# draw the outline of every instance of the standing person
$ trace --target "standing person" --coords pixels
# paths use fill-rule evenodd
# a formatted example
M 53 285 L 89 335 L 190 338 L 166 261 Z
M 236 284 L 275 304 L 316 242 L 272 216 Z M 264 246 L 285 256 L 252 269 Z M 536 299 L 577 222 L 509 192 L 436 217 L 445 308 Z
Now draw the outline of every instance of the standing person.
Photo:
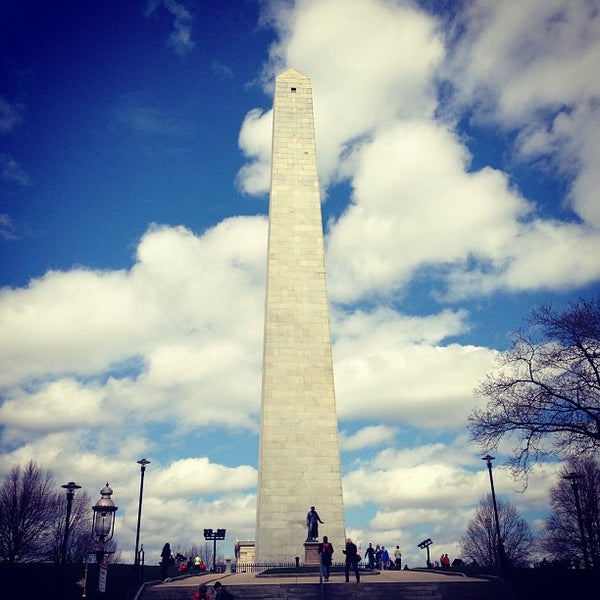
M 167 578 L 168 567 L 174 563 L 174 561 L 171 550 L 170 543 L 165 543 L 161 552 L 161 559 L 160 563 L 161 569 L 161 575 L 163 580 Z
M 328 542 L 328 537 L 323 535 L 323 542 L 319 544 L 318 551 L 319 556 L 320 554 L 320 561 L 322 568 L 323 577 L 326 582 L 329 580 L 330 569 L 332 562 L 332 555 L 334 551 L 332 544 Z
M 381 553 L 381 558 L 382 568 L 383 570 L 387 570 L 389 566 L 389 553 L 385 546 L 382 546 Z
M 345 581 L 349 583 L 349 575 L 350 569 L 352 566 L 356 579 L 356 583 L 360 583 L 360 575 L 358 565 L 359 559 L 357 550 L 357 546 L 352 542 L 351 538 L 346 538 L 346 546 L 343 552 L 346 556 L 345 561 Z
M 231 600 L 233 597 L 231 593 L 222 585 L 220 581 L 216 581 L 214 585 L 215 595 L 215 600 Z
M 377 569 L 381 569 L 381 548 L 379 544 L 376 545 L 375 554 L 375 561 L 376 567 Z
M 394 549 L 394 554 L 395 568 L 399 570 L 401 569 L 401 565 L 402 553 L 398 545 L 397 545 L 395 551 Z
M 318 538 L 318 523 L 324 523 L 321 519 L 316 511 L 314 506 L 311 506 L 310 510 L 307 514 L 306 522 L 307 528 L 307 541 L 316 541 Z
M 375 566 L 375 550 L 372 546 L 372 543 L 369 543 L 369 545 L 365 553 L 367 557 L 368 561 L 368 568 L 372 570 Z
M 207 587 L 205 584 L 201 584 L 198 589 L 194 594 L 192 600 L 210 600 L 210 595 L 208 592 Z

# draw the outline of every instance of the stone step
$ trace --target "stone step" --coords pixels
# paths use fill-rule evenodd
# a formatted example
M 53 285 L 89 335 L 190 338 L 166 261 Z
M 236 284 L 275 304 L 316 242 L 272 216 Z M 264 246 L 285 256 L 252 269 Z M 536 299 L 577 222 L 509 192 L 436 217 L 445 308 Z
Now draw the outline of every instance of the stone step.
M 382 582 L 378 583 L 351 583 L 326 583 L 321 586 L 317 583 L 248 585 L 227 585 L 227 589 L 233 594 L 235 600 L 391 600 L 510 600 L 510 596 L 500 581 L 479 582 L 413 583 Z M 144 589 L 137 600 L 191 600 L 196 587 L 182 586 L 169 587 L 163 586 L 152 586 Z

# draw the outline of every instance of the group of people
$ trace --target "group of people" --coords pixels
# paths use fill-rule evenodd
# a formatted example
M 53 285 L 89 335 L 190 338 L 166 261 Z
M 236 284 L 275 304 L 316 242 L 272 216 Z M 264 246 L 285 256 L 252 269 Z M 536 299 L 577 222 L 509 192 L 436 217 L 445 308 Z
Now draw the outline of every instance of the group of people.
M 345 581 L 349 583 L 350 570 L 353 571 L 357 583 L 360 583 L 360 572 L 358 566 L 361 559 L 357 547 L 350 538 L 346 538 L 345 550 L 342 551 L 345 556 Z M 334 550 L 333 546 L 329 541 L 327 536 L 323 536 L 323 540 L 318 547 L 318 551 L 323 578 L 325 582 L 329 581 L 330 571 Z
M 220 581 L 216 581 L 213 587 L 215 595 L 213 600 L 231 600 L 234 598 L 229 591 L 222 585 Z M 211 600 L 211 597 L 207 587 L 205 584 L 200 584 L 199 589 L 193 594 L 192 600 Z
M 373 546 L 370 542 L 366 551 L 365 554 L 367 561 L 367 568 L 371 569 L 392 570 L 400 570 L 402 567 L 402 551 L 398 545 L 391 553 L 385 546 L 377 544 L 375 548 Z
M 169 542 L 165 543 L 161 552 L 161 560 L 160 562 L 162 579 L 166 579 L 169 566 L 176 566 L 177 572 L 180 574 L 188 572 L 197 571 L 201 572 L 206 570 L 206 566 L 200 556 L 192 557 L 188 559 L 179 552 L 174 557 Z

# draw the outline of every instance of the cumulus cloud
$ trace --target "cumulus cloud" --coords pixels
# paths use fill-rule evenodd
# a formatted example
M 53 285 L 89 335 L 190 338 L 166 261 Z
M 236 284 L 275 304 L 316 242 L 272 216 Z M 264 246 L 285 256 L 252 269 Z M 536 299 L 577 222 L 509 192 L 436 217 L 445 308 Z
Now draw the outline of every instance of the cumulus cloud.
M 269 92 L 274 75 L 291 66 L 310 76 L 313 84 L 319 167 L 325 197 L 342 178 L 350 181 L 352 202 L 341 216 L 329 222 L 328 257 L 329 287 L 332 301 L 351 304 L 377 296 L 397 298 L 414 278 L 429 274 L 432 296 L 450 301 L 501 292 L 576 287 L 600 278 L 593 250 L 600 242 L 597 161 L 600 126 L 594 65 L 598 64 L 595 28 L 599 26 L 589 3 L 575 7 L 560 1 L 530 3 L 523 12 L 488 2 L 473 2 L 455 25 L 462 33 L 452 43 L 442 37 L 440 22 L 409 4 L 356 1 L 342 3 L 304 0 L 293 4 L 271 3 L 268 17 L 278 34 L 265 75 Z M 574 179 L 567 199 L 583 222 L 566 215 L 564 221 L 543 218 L 540 214 L 545 198 L 525 197 L 512 182 L 510 173 L 489 166 L 473 169 L 469 147 L 455 126 L 464 113 L 475 109 L 479 119 L 492 120 L 515 134 L 515 158 L 526 165 L 541 155 L 558 161 L 558 172 Z M 240 189 L 252 195 L 268 191 L 272 110 L 256 109 L 249 111 L 241 129 L 239 143 L 248 160 L 239 173 Z M 437 95 L 439 80 L 451 81 L 453 95 Z M 332 44 L 339 52 L 323 51 Z
M 464 32 L 457 44 L 454 55 L 448 66 L 458 103 L 476 110 L 480 119 L 493 122 L 508 131 L 517 132 L 515 149 L 523 160 L 533 161 L 545 157 L 551 160 L 553 168 L 575 179 L 569 198 L 575 211 L 588 223 L 597 229 L 600 224 L 600 211 L 597 192 L 599 183 L 597 163 L 600 128 L 600 107 L 597 100 L 600 92 L 600 83 L 595 75 L 600 63 L 600 49 L 597 42 L 600 31 L 597 1 L 575 3 L 558 0 L 536 0 L 516 9 L 507 3 L 495 3 L 479 0 L 472 3 L 461 16 L 461 27 Z

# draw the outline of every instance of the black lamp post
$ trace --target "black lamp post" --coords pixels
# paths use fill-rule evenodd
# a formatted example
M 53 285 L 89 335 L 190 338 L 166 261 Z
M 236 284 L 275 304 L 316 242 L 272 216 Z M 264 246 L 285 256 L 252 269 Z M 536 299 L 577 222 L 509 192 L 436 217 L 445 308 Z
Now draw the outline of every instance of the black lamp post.
M 504 573 L 505 567 L 505 561 L 504 548 L 501 537 L 500 526 L 497 505 L 494 486 L 492 472 L 492 461 L 496 458 L 488 454 L 481 459 L 486 462 L 489 473 L 490 482 L 493 505 L 495 520 L 497 538 L 498 554 L 498 559 L 499 569 L 501 573 Z
M 101 497 L 98 501 L 92 508 L 94 512 L 92 527 L 92 531 L 96 538 L 98 543 L 96 555 L 96 559 L 98 563 L 102 563 L 105 555 L 105 544 L 112 539 L 114 532 L 115 519 L 118 508 L 114 503 L 111 497 L 114 492 L 107 482 L 106 486 L 100 491 Z
M 488 540 L 488 544 L 489 558 L 490 568 L 494 567 L 493 566 L 493 560 L 492 543 L 491 539 L 492 527 L 492 521 L 490 517 L 485 517 L 484 521 L 484 525 L 487 532 Z
M 574 496 L 576 508 L 578 524 L 580 533 L 581 543 L 583 552 L 585 568 L 588 569 L 590 568 L 586 541 L 581 509 L 579 493 L 578 482 L 583 477 L 575 472 L 572 472 L 567 475 L 563 476 L 563 479 L 570 481 Z
M 82 488 L 74 482 L 71 481 L 61 486 L 63 488 L 67 490 L 67 500 L 66 515 L 65 528 L 60 559 L 62 565 L 66 564 L 67 549 L 68 537 L 69 533 L 72 504 L 75 490 Z
M 213 572 L 216 572 L 216 541 L 225 539 L 226 531 L 225 529 L 219 529 L 215 530 L 211 529 L 204 529 L 204 536 L 205 540 L 213 540 Z
M 135 547 L 134 568 L 136 574 L 136 578 L 139 577 L 139 568 L 140 564 L 139 549 L 139 544 L 141 520 L 142 507 L 143 491 L 144 477 L 146 466 L 151 463 L 145 458 L 143 458 L 137 462 L 140 466 L 140 486 L 138 506 L 136 537 Z
M 425 540 L 424 540 L 418 544 L 418 547 L 422 549 L 426 548 L 427 556 L 427 568 L 431 568 L 432 564 L 430 558 L 430 553 L 429 546 L 433 543 L 431 539 L 429 538 Z

